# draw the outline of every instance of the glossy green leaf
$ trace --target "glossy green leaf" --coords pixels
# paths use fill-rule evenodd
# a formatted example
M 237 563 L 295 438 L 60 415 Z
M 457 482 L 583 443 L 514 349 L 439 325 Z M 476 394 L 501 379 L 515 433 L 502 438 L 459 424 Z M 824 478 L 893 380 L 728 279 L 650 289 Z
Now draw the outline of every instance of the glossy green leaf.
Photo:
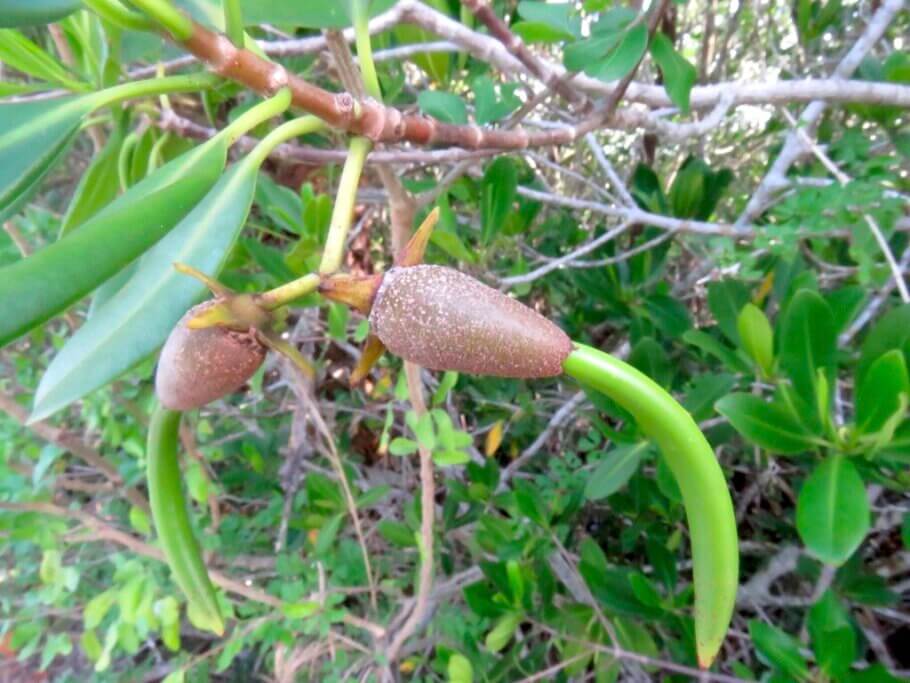
M 0 27 L 23 27 L 44 25 L 58 20 L 77 10 L 82 6 L 80 0 L 0 0 Z
M 468 121 L 466 104 L 462 98 L 452 93 L 432 90 L 425 90 L 418 94 L 417 101 L 420 111 L 446 123 L 457 124 L 464 124 Z
M 512 210 L 514 201 L 517 195 L 518 180 L 516 166 L 509 157 L 501 157 L 491 162 L 484 173 L 481 189 L 482 194 L 481 207 L 481 238 L 484 244 L 488 244 L 501 230 L 508 215 Z
M 742 393 L 733 393 L 719 400 L 715 405 L 717 411 L 729 420 L 735 429 L 748 440 L 765 449 L 782 454 L 792 454 L 799 453 L 812 449 L 815 445 L 814 439 L 804 426 L 795 420 L 788 411 L 775 403 L 767 403 L 758 396 Z
M 647 447 L 647 443 L 619 446 L 608 453 L 590 476 L 585 487 L 585 496 L 590 500 L 597 500 L 608 497 L 624 486 L 639 468 L 642 457 Z
M 0 61 L 6 65 L 38 79 L 50 82 L 72 90 L 80 90 L 87 87 L 75 79 L 63 65 L 17 30 L 9 29 L 0 29 Z
M 217 179 L 226 159 L 227 137 L 217 137 L 169 163 L 127 192 L 66 237 L 20 261 L 0 270 L 0 306 L 6 313 L 0 320 L 0 344 L 5 344 L 57 314 L 86 295 L 141 254 L 187 214 Z
M 792 380 L 795 388 L 806 401 L 816 404 L 816 372 L 821 369 L 828 373 L 835 368 L 837 338 L 833 315 L 828 305 L 820 295 L 804 288 L 794 295 L 780 322 L 780 364 Z
M 653 37 L 650 47 L 650 54 L 658 66 L 663 77 L 663 83 L 668 95 L 673 103 L 684 113 L 688 113 L 690 108 L 689 98 L 691 90 L 697 78 L 697 72 L 694 66 L 678 53 L 669 38 L 661 32 L 657 31 Z
M 572 3 L 551 3 L 527 0 L 522 0 L 518 5 L 518 13 L 525 22 L 519 22 L 512 26 L 514 31 L 518 23 L 533 24 L 541 24 L 549 29 L 558 40 L 573 40 L 581 37 L 581 18 L 576 12 Z
M 623 78 L 633 70 L 644 54 L 648 44 L 648 33 L 647 26 L 643 23 L 627 29 L 614 49 L 609 53 L 605 59 L 591 67 L 589 74 L 604 81 L 613 81 Z
M 900 350 L 895 349 L 884 354 L 874 361 L 858 385 L 855 401 L 855 421 L 857 431 L 862 434 L 870 434 L 878 431 L 897 416 L 898 420 L 905 413 L 910 392 L 910 382 L 903 354 Z
M 102 151 L 95 156 L 80 179 L 61 224 L 60 237 L 64 236 L 90 218 L 116 198 L 120 188 L 118 168 L 118 159 L 123 140 L 123 129 L 119 125 L 110 136 Z
M 759 620 L 750 620 L 749 625 L 749 633 L 756 650 L 761 658 L 771 666 L 796 680 L 806 680 L 810 676 L 807 663 L 801 654 L 799 641 L 780 629 Z
M 864 483 L 852 462 L 844 455 L 830 455 L 817 467 L 803 485 L 799 493 L 796 514 L 796 525 L 798 533 L 809 551 L 825 563 L 839 565 L 846 561 L 860 545 L 870 527 L 870 509 Z
M 0 104 L 0 222 L 5 220 L 19 209 L 37 190 L 44 177 L 62 158 L 70 143 L 78 132 L 82 117 L 94 108 L 88 98 L 60 98 L 8 104 Z
M 748 302 L 740 312 L 737 321 L 737 329 L 742 347 L 755 362 L 765 376 L 770 376 L 773 370 L 774 355 L 773 348 L 773 332 L 769 320 L 762 310 L 753 304 Z
M 160 346 L 179 319 L 207 291 L 201 282 L 179 273 L 172 267 L 175 262 L 183 263 L 214 277 L 221 268 L 247 217 L 255 188 L 257 169 L 254 164 L 243 162 L 232 167 L 185 217 L 143 257 L 136 272 L 126 285 L 76 332 L 54 359 L 41 381 L 36 394 L 33 419 L 51 414 L 112 380 L 152 353 Z

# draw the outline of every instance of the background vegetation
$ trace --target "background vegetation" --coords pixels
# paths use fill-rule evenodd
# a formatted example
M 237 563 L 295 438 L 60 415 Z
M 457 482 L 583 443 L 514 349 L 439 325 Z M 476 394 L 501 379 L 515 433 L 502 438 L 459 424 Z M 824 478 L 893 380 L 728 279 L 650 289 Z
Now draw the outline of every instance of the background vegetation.
M 370 27 L 384 102 L 402 112 L 531 135 L 527 148 L 503 150 L 464 126 L 442 146 L 389 138 L 372 151 L 359 186 L 343 267 L 358 274 L 376 272 L 392 263 L 390 201 L 411 227 L 435 205 L 442 211 L 427 261 L 455 266 L 532 304 L 577 339 L 626 358 L 675 394 L 706 431 L 729 479 L 742 543 L 741 584 L 732 630 L 708 680 L 889 681 L 910 675 L 910 381 L 910 306 L 907 288 L 910 179 L 910 17 L 900 0 L 689 0 L 645 6 L 583 2 L 376 1 Z M 91 384 L 111 364 L 112 348 L 163 340 L 170 279 L 137 311 L 148 331 L 114 339 L 114 347 L 72 348 L 106 293 L 88 298 L 0 350 L 0 488 L 2 668 L 9 680 L 477 680 L 686 680 L 695 676 L 689 555 L 683 509 L 672 476 L 621 409 L 565 380 L 519 381 L 423 372 L 428 414 L 415 413 L 400 361 L 387 357 L 360 389 L 346 383 L 368 329 L 362 316 L 311 296 L 289 309 L 286 335 L 318 369 L 311 383 L 274 353 L 244 390 L 184 418 L 183 472 L 196 523 L 229 623 L 223 639 L 194 626 L 156 546 L 144 490 L 145 438 L 153 392 L 153 356 Z M 216 82 L 102 108 L 90 116 L 26 205 L 7 212 L 0 237 L 0 267 L 53 243 L 159 167 L 227 125 L 262 99 L 240 83 Z M 262 291 L 314 270 L 328 230 L 346 139 L 328 131 L 274 149 L 258 174 L 251 213 L 222 207 L 196 227 L 208 236 L 244 225 L 238 239 L 216 243 L 227 260 L 219 279 L 241 291 Z M 2 30 L 0 95 L 52 111 L 65 91 L 87 92 L 157 74 L 200 71 L 183 47 L 82 8 L 47 25 Z M 342 2 L 242 2 L 244 25 L 266 56 L 333 93 L 357 87 L 341 28 L 350 24 Z M 431 450 L 435 467 L 433 563 L 422 536 L 417 446 Z M 66 407 L 27 424 L 40 383 Z M 181 5 L 203 24 L 222 26 L 222 7 L 197 0 Z M 231 149 L 236 161 L 271 128 L 262 123 Z M 23 123 L 1 110 L 0 143 Z M 430 593 L 418 595 L 418 571 L 434 570 Z M 63 348 L 64 378 L 45 372 Z M 81 264 L 89 271 L 105 258 L 104 246 Z

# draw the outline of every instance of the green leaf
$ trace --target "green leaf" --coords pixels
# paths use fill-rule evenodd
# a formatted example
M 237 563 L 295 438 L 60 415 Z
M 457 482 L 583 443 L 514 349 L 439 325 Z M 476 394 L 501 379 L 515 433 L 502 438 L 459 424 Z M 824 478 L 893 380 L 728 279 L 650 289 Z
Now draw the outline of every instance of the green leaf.
M 67 69 L 60 63 L 17 30 L 9 29 L 0 29 L 0 61 L 6 65 L 38 79 L 59 85 L 71 90 L 84 90 L 86 86 L 73 78 Z
M 796 514 L 796 525 L 798 533 L 809 551 L 825 563 L 839 565 L 846 561 L 860 545 L 870 527 L 870 510 L 864 483 L 851 461 L 842 455 L 830 455 L 819 465 L 805 482 L 799 493 Z
M 389 452 L 395 456 L 408 456 L 418 451 L 418 444 L 414 441 L 403 437 L 397 437 L 390 442 L 389 447 Z
M 814 439 L 804 426 L 794 420 L 789 411 L 775 403 L 768 403 L 757 396 L 744 393 L 733 393 L 723 398 L 715 404 L 716 410 L 730 421 L 734 428 L 747 439 L 761 447 L 777 453 L 788 454 L 800 453 L 812 449 L 815 445 Z
M 629 363 L 662 386 L 666 387 L 672 382 L 673 370 L 668 356 L 663 346 L 651 337 L 642 337 L 631 350 L 629 356 Z
M 807 624 L 818 666 L 835 680 L 841 679 L 850 667 L 856 656 L 856 634 L 850 622 L 849 614 L 832 591 L 828 590 L 816 604 L 809 610 Z
M 616 47 L 607 55 L 605 59 L 591 66 L 590 70 L 585 69 L 588 74 L 606 82 L 622 79 L 633 70 L 644 54 L 647 47 L 648 37 L 648 30 L 645 24 L 641 23 L 625 31 Z
M 741 344 L 746 353 L 755 361 L 765 377 L 770 376 L 773 370 L 774 357 L 773 352 L 773 332 L 769 321 L 763 311 L 752 303 L 747 303 L 740 312 L 737 321 L 737 328 Z
M 749 632 L 758 654 L 766 663 L 785 674 L 799 680 L 807 680 L 809 675 L 808 665 L 800 653 L 800 643 L 787 633 L 769 624 L 756 620 L 749 620 Z
M 871 364 L 862 379 L 857 382 L 858 389 L 855 399 L 855 421 L 857 431 L 861 434 L 871 434 L 883 428 L 897 414 L 899 418 L 904 414 L 907 404 L 907 396 L 910 392 L 910 382 L 903 354 L 900 350 L 895 349 L 884 354 Z
M 728 369 L 741 372 L 748 372 L 750 368 L 747 362 L 734 351 L 713 336 L 700 330 L 688 330 L 681 336 L 684 342 L 700 349 L 704 352 L 721 360 Z
M 665 89 L 672 102 L 684 113 L 688 113 L 690 108 L 690 93 L 697 77 L 697 72 L 694 66 L 678 53 L 669 38 L 659 31 L 654 34 L 650 47 L 651 56 L 657 64 L 662 74 Z
M 428 90 L 420 92 L 416 100 L 421 111 L 446 123 L 455 124 L 466 124 L 468 120 L 465 102 L 461 97 L 452 93 L 432 90 Z
M 411 547 L 415 547 L 417 544 L 413 530 L 405 524 L 386 519 L 380 521 L 377 525 L 377 530 L 381 536 L 394 545 L 404 548 Z
M 93 107 L 89 98 L 64 97 L 52 99 L 6 104 L 0 104 L 0 223 L 12 215 L 35 193 L 44 177 L 63 157 L 70 143 L 78 132 L 82 119 Z
M 435 450 L 433 453 L 433 460 L 435 464 L 443 467 L 461 465 L 470 462 L 470 456 L 465 452 L 461 450 L 447 449 L 449 450 Z
M 124 194 L 66 237 L 20 261 L 0 270 L 0 307 L 5 313 L 0 319 L 0 345 L 5 344 L 59 313 L 89 293 L 145 251 L 187 214 L 217 179 L 226 158 L 227 138 L 216 137 L 164 166 Z
M 59 20 L 80 8 L 81 4 L 80 0 L 0 0 L 0 27 L 24 27 L 45 25 Z
M 282 606 L 282 612 L 287 618 L 294 619 L 305 619 L 319 612 L 321 608 L 321 604 L 316 601 L 305 601 L 303 602 L 287 603 Z
M 821 296 L 812 290 L 803 289 L 795 294 L 783 315 L 780 325 L 780 365 L 788 374 L 801 397 L 812 405 L 816 405 L 816 374 L 819 369 L 829 372 L 835 368 L 837 336 L 831 309 Z
M 54 359 L 44 376 L 36 393 L 33 419 L 49 415 L 112 380 L 151 354 L 163 343 L 170 331 L 187 310 L 206 293 L 205 286 L 193 278 L 178 273 L 173 267 L 174 262 L 184 263 L 214 278 L 225 261 L 247 218 L 256 182 L 257 168 L 253 163 L 241 162 L 224 174 L 193 210 L 146 254 L 128 283 L 76 332 Z
M 481 234 L 482 241 L 486 246 L 501 230 L 508 215 L 512 211 L 517 192 L 518 181 L 516 168 L 512 160 L 507 157 L 499 157 L 488 166 L 482 179 Z
M 859 362 L 856 373 L 857 380 L 861 381 L 869 367 L 883 354 L 893 349 L 902 349 L 904 353 L 905 363 L 910 365 L 910 304 L 903 304 L 890 310 L 881 317 L 871 330 L 863 343 Z
M 749 289 L 741 281 L 728 279 L 708 284 L 708 306 L 717 321 L 719 327 L 728 340 L 738 345 L 739 339 L 737 324 L 739 314 L 742 309 L 750 300 Z
M 518 613 L 509 613 L 502 616 L 487 635 L 485 641 L 486 648 L 492 652 L 498 652 L 504 648 L 512 638 L 522 619 L 522 615 Z
M 518 14 L 527 22 L 542 24 L 549 28 L 558 39 L 567 40 L 581 38 L 581 18 L 574 10 L 573 4 L 568 2 L 562 3 L 552 3 L 524 0 L 518 4 Z
M 607 497 L 623 487 L 638 469 L 643 455 L 648 444 L 643 442 L 638 444 L 619 446 L 608 453 L 591 475 L 585 487 L 585 496 L 590 500 L 598 500 Z
M 104 207 L 115 199 L 120 189 L 118 161 L 123 140 L 123 128 L 117 126 L 102 150 L 94 158 L 80 179 L 61 224 L 60 237 L 64 236 L 96 214 Z
M 317 29 L 339 29 L 351 26 L 347 2 L 297 2 L 291 3 L 280 0 L 241 0 L 242 17 L 245 25 L 270 24 L 284 26 L 296 26 Z M 223 15 L 220 10 L 220 3 L 216 0 L 178 0 L 177 4 L 185 8 L 196 20 L 223 31 Z M 374 0 L 368 4 L 370 17 L 388 10 L 394 4 L 394 0 Z
M 475 119 L 477 123 L 483 125 L 495 122 L 507 116 L 521 106 L 521 100 L 514 94 L 518 84 L 503 84 L 499 86 L 501 95 L 497 94 L 493 80 L 487 75 L 482 75 L 473 79 L 471 89 L 474 95 L 475 107 Z
M 473 668 L 470 661 L 464 656 L 458 653 L 453 653 L 449 658 L 447 669 L 449 683 L 473 683 Z
M 314 547 L 314 552 L 317 556 L 325 554 L 334 543 L 345 517 L 345 513 L 338 513 L 330 518 L 319 531 Z

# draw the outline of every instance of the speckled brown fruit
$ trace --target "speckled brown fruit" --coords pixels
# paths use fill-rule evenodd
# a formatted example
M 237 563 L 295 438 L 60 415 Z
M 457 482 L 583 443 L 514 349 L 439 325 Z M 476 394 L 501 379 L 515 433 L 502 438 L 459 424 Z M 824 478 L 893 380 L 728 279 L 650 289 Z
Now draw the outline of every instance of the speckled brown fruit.
M 519 302 L 456 270 L 438 266 L 421 265 L 392 269 L 386 273 L 376 296 L 370 316 L 371 330 L 392 353 L 426 368 L 506 377 L 527 378 L 554 376 L 562 373 L 562 362 L 574 348 L 568 336 L 553 323 Z
M 266 355 L 266 349 L 257 339 L 254 332 L 240 332 L 221 327 L 211 327 L 193 330 L 187 327 L 187 321 L 214 303 L 209 300 L 193 308 L 181 319 L 169 336 L 160 355 L 155 380 L 157 396 L 162 405 L 173 410 L 190 410 L 204 405 L 239 389 L 261 365 Z

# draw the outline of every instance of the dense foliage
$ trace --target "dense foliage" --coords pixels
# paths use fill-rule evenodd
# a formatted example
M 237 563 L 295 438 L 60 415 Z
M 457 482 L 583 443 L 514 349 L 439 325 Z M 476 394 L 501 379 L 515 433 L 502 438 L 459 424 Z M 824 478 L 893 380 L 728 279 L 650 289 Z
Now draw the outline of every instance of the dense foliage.
M 910 305 L 906 275 L 910 266 L 910 17 L 901 2 L 690 0 L 650 4 L 374 0 L 369 40 L 363 3 L 185 0 L 176 17 L 190 17 L 314 85 L 379 107 L 372 95 L 416 125 L 440 122 L 436 146 L 394 126 L 364 129 L 285 88 L 256 95 L 247 67 L 184 59 L 188 50 L 205 59 L 164 0 L 0 0 L 0 296 L 0 668 L 17 680 L 421 680 L 690 680 L 697 671 L 689 530 L 677 482 L 640 426 L 617 404 L 565 377 L 518 380 L 422 371 L 410 386 L 401 360 L 386 354 L 358 388 L 348 383 L 370 329 L 365 315 L 315 294 L 306 274 L 339 270 L 365 276 L 390 268 L 405 236 L 436 206 L 440 210 L 425 261 L 455 267 L 524 301 L 577 340 L 624 358 L 674 395 L 703 428 L 728 479 L 740 537 L 740 585 L 732 628 L 706 680 L 890 682 L 910 675 Z M 281 312 L 272 354 L 239 392 L 184 415 L 180 431 L 182 477 L 226 629 L 222 636 L 187 602 L 166 565 L 150 517 L 145 471 L 157 352 L 175 323 L 207 290 L 172 266 L 186 262 L 239 293 L 266 292 L 303 278 L 306 285 Z M 354 63 L 339 28 L 359 26 Z M 435 465 L 430 492 L 417 452 Z M 433 517 L 430 539 L 421 523 L 428 505 Z M 497 146 L 478 131 L 505 131 Z

